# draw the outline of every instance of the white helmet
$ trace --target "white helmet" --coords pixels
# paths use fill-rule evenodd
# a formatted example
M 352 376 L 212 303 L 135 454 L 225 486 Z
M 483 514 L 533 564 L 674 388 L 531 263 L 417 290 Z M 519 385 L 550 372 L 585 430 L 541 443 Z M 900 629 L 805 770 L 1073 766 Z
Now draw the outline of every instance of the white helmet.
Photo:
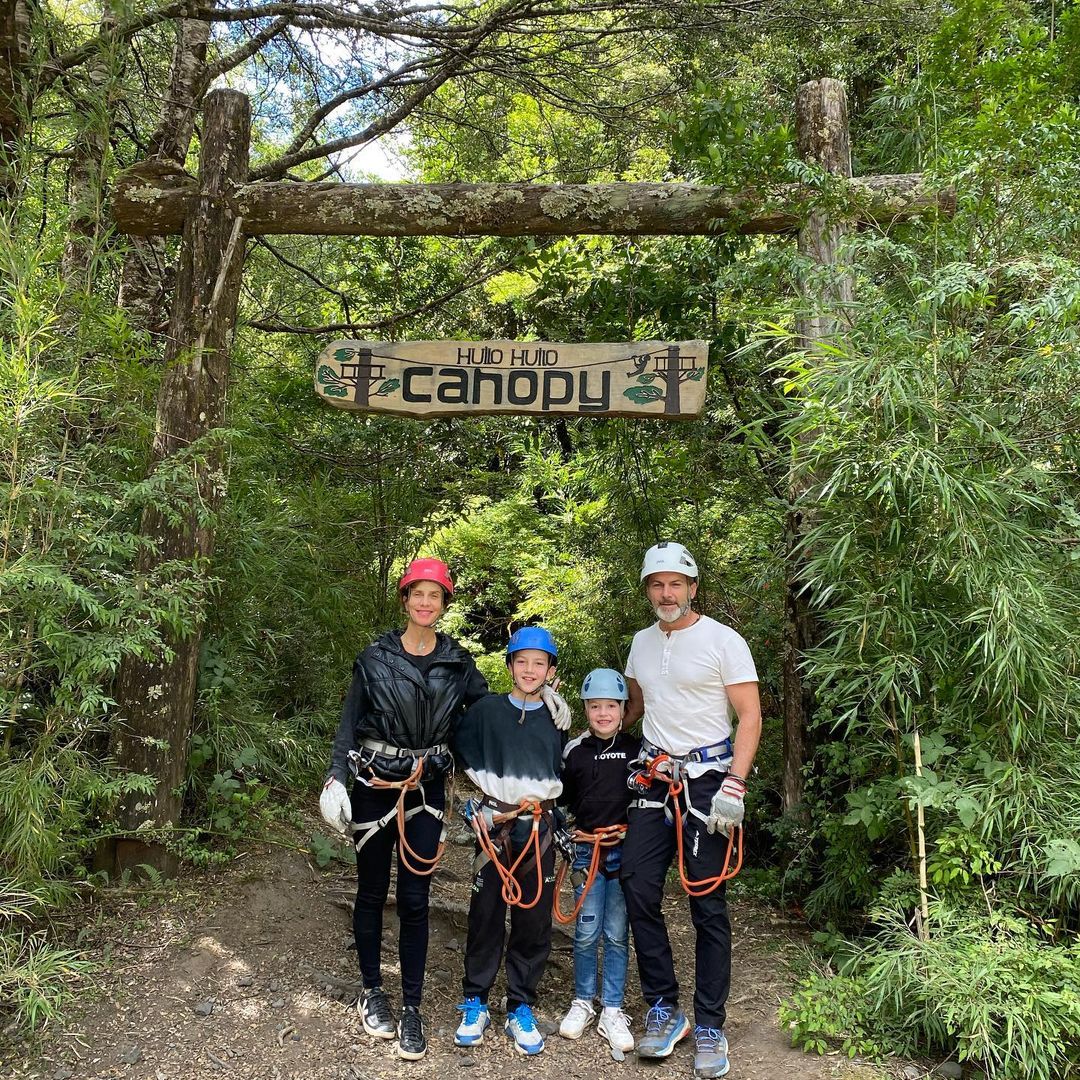
M 682 544 L 675 542 L 661 542 L 650 548 L 645 554 L 641 571 L 640 581 L 644 582 L 652 573 L 669 572 L 678 573 L 692 579 L 698 578 L 698 567 L 692 555 Z

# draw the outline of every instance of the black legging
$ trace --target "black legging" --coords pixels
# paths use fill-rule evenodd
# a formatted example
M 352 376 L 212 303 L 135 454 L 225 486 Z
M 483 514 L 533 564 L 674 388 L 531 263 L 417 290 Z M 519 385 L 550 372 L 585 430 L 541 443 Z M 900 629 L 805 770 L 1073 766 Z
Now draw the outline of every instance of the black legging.
M 399 842 L 397 821 L 393 819 L 381 831 L 369 839 L 357 856 L 358 882 L 353 924 L 360 969 L 364 987 L 369 989 L 381 985 L 381 957 L 383 912 L 389 889 L 392 855 Z M 399 852 L 396 891 L 396 907 L 400 926 L 398 946 L 404 1005 L 420 1006 L 428 944 L 428 907 L 431 876 L 418 876 L 403 866 Z M 379 819 L 392 809 L 398 797 L 396 790 L 374 789 L 356 782 L 351 795 L 353 821 L 359 823 Z M 432 859 L 437 849 L 442 826 L 433 814 L 421 811 L 406 823 L 408 845 L 420 856 Z M 442 811 L 445 804 L 444 777 L 438 776 L 422 783 L 427 805 Z M 406 810 L 420 803 L 420 791 L 412 791 L 406 797 Z

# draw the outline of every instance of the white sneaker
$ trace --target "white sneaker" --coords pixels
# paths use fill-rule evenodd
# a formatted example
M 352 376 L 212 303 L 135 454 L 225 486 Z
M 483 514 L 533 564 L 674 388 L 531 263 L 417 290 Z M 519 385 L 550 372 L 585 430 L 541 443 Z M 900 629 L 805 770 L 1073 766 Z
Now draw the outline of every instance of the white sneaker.
M 566 1015 L 560 1024 L 559 1035 L 570 1040 L 576 1040 L 580 1038 L 589 1024 L 596 1014 L 593 1005 L 585 999 L 574 999 Z
M 607 1039 L 612 1049 L 628 1053 L 634 1049 L 635 1041 L 629 1027 L 629 1019 L 621 1009 L 616 1007 L 603 1007 L 598 1026 L 598 1033 Z

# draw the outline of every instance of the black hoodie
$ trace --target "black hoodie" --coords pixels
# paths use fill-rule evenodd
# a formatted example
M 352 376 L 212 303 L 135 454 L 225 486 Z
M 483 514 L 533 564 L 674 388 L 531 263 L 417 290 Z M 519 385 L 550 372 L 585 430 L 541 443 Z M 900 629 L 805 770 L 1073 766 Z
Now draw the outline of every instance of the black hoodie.
M 567 743 L 563 755 L 563 794 L 558 801 L 575 815 L 575 827 L 582 831 L 591 832 L 600 827 L 626 823 L 631 793 L 627 786 L 629 763 L 639 755 L 640 740 L 622 732 L 603 740 L 589 731 Z

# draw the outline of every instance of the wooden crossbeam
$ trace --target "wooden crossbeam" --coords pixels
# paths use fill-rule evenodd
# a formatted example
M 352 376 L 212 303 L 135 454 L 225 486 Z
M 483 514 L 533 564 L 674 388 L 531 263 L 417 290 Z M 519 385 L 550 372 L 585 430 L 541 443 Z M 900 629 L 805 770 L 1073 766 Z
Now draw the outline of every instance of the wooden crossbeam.
M 778 234 L 798 231 L 817 192 L 803 185 L 782 185 L 768 192 L 746 191 L 731 193 L 721 188 L 681 183 L 611 183 L 576 185 L 514 184 L 366 184 L 281 182 L 248 184 L 238 188 L 230 199 L 247 235 L 283 234 L 400 236 L 549 235 L 707 235 L 721 230 L 745 234 Z M 141 163 L 122 174 L 113 190 L 112 213 L 118 231 L 135 235 L 178 234 L 198 195 L 198 181 L 184 173 L 163 171 L 152 163 Z M 886 225 L 927 212 L 951 214 L 956 207 L 953 190 L 925 190 L 920 173 L 865 177 L 837 182 L 850 201 L 851 218 Z

